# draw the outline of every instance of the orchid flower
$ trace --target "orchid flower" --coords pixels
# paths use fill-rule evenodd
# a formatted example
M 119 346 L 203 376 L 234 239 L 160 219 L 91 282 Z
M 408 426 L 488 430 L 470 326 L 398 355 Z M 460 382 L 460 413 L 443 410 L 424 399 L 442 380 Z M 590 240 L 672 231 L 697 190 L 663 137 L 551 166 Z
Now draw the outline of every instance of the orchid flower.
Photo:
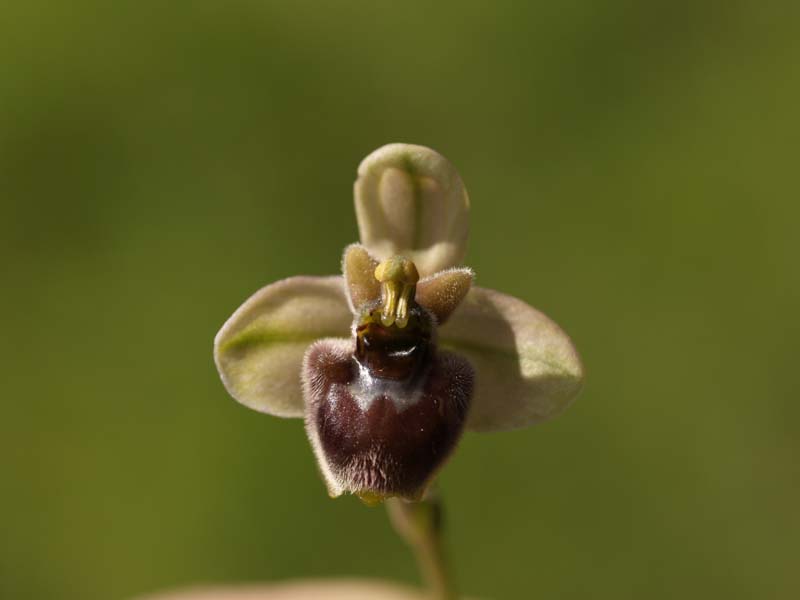
M 361 243 L 346 247 L 341 264 L 343 275 L 326 277 L 295 276 L 265 286 L 242 304 L 221 328 L 214 342 L 214 359 L 228 393 L 245 406 L 277 417 L 304 417 L 306 431 L 331 497 L 352 492 L 368 503 L 391 497 L 419 500 L 453 450 L 464 430 L 487 432 L 527 427 L 560 414 L 582 388 L 583 368 L 569 337 L 550 319 L 518 298 L 473 285 L 474 273 L 463 265 L 469 228 L 469 198 L 459 174 L 443 156 L 426 147 L 392 143 L 373 152 L 360 164 L 355 189 L 355 206 Z

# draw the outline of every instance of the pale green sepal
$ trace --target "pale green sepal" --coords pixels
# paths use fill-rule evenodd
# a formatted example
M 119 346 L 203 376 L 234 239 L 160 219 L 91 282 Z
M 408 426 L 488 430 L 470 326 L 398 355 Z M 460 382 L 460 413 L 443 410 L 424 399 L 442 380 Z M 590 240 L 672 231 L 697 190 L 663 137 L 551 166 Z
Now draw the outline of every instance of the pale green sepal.
M 562 329 L 546 316 L 519 299 L 488 289 L 473 287 L 440 331 L 440 345 L 465 356 L 475 369 L 475 392 L 466 428 L 475 431 L 508 430 L 526 427 L 558 415 L 570 405 L 582 387 L 583 369 L 581 361 L 570 339 Z
M 301 370 L 304 353 L 310 344 L 322 337 L 348 337 L 352 318 L 345 292 L 344 281 L 341 276 L 323 277 L 298 276 L 285 279 L 264 287 L 249 298 L 228 320 L 219 331 L 214 342 L 214 359 L 225 387 L 237 401 L 255 410 L 281 417 L 302 417 L 304 408 L 301 380 Z
M 407 255 L 416 265 L 421 277 L 461 264 L 466 252 L 469 222 L 469 199 L 461 178 L 455 168 L 441 155 L 428 147 L 406 144 L 389 144 L 378 149 L 364 159 L 358 169 L 358 178 L 354 185 L 356 215 L 362 244 L 381 261 L 395 255 Z

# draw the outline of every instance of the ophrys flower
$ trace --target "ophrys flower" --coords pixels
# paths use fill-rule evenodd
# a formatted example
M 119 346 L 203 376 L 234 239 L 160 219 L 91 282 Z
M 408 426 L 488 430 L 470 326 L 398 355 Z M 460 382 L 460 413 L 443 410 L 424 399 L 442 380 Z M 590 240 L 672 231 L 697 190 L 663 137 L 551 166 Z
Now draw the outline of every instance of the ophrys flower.
M 519 299 L 473 285 L 473 271 L 460 266 L 466 251 L 470 202 L 458 173 L 440 154 L 421 146 L 392 144 L 375 151 L 360 164 L 355 189 L 356 212 L 362 243 L 347 247 L 342 262 L 343 277 L 292 277 L 266 286 L 249 298 L 222 327 L 215 340 L 214 357 L 225 386 L 233 397 L 250 408 L 280 417 L 305 417 L 306 430 L 331 496 L 352 492 L 368 501 L 393 496 L 418 499 L 455 446 L 463 430 L 490 431 L 524 427 L 555 416 L 568 406 L 581 387 L 583 366 L 568 336 L 547 317 Z

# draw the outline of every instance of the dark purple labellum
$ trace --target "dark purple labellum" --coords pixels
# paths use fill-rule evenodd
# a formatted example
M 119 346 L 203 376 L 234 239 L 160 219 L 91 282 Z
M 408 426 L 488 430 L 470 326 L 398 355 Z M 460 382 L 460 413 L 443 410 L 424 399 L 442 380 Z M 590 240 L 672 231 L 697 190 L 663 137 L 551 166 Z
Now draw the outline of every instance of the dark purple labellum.
M 332 494 L 351 492 L 364 497 L 381 498 L 393 496 L 417 499 L 455 446 L 462 432 L 473 389 L 473 371 L 467 360 L 450 353 L 437 351 L 432 341 L 432 326 L 425 312 L 416 307 L 406 328 L 385 327 L 367 314 L 359 323 L 355 353 L 351 343 L 342 341 L 322 341 L 312 346 L 306 357 L 305 372 L 307 398 L 306 427 Z

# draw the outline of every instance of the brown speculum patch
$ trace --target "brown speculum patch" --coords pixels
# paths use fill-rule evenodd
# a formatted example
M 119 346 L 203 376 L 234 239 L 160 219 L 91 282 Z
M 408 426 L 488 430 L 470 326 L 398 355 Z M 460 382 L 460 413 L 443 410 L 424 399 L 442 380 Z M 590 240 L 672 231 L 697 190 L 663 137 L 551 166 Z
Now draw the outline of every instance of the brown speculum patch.
M 419 307 L 415 305 L 411 307 L 407 325 L 401 328 L 396 323 L 386 327 L 381 320 L 381 309 L 377 308 L 365 314 L 356 327 L 356 346 L 355 359 L 375 377 L 397 381 L 407 380 L 420 372 L 429 356 L 434 350 L 432 346 L 432 325 L 429 319 Z

